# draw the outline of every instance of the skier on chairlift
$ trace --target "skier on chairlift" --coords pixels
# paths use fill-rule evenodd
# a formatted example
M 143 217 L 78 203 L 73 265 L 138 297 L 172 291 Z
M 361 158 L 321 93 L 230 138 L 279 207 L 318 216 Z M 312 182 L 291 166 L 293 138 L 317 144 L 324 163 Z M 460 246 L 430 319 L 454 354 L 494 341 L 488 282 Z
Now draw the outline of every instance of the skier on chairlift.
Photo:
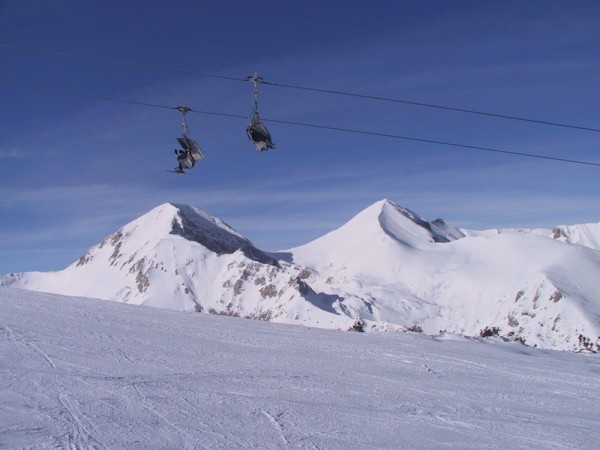
M 183 121 L 181 125 L 183 129 L 182 137 L 178 137 L 177 140 L 182 148 L 183 149 L 173 149 L 176 155 L 178 166 L 173 170 L 177 173 L 185 173 L 183 169 L 191 169 L 197 161 L 204 158 L 203 153 L 198 143 L 194 140 L 188 137 L 188 130 L 185 118 L 185 114 L 190 111 L 190 108 L 180 106 L 176 108 L 183 114 Z
M 189 169 L 193 167 L 196 162 L 189 158 L 189 151 L 180 149 L 174 149 L 178 163 L 178 167 L 174 170 L 179 173 L 184 173 L 184 167 Z

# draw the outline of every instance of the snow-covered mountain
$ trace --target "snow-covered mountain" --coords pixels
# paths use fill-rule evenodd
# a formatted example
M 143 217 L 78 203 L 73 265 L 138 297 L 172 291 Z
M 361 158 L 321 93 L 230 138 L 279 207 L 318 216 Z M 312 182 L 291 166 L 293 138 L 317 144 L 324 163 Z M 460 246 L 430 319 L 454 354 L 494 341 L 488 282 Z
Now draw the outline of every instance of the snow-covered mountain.
M 167 203 L 160 206 L 128 224 L 90 249 L 77 261 L 62 271 L 46 273 L 28 273 L 12 274 L 0 279 L 0 284 L 47 292 L 104 299 L 182 311 L 198 311 L 286 322 L 318 323 L 327 319 L 339 319 L 329 327 L 346 326 L 350 319 L 333 315 L 317 306 L 322 300 L 303 281 L 307 271 L 301 267 L 273 259 L 222 221 L 194 207 Z
M 492 236 L 500 234 L 534 234 L 549 237 L 569 244 L 580 245 L 600 251 L 600 222 L 597 223 L 592 223 L 572 225 L 562 225 L 556 226 L 551 229 L 537 228 L 500 228 L 482 231 L 468 230 L 460 230 L 465 236 Z
M 458 229 L 440 219 L 430 222 L 388 200 L 380 200 L 364 210 L 340 228 L 308 244 L 279 253 L 268 253 L 261 250 L 222 221 L 190 206 L 164 204 L 120 229 L 64 270 L 59 272 L 13 274 L 0 278 L 0 284 L 53 293 L 99 298 L 176 310 L 209 312 L 321 327 L 346 329 L 360 317 L 367 330 L 420 330 L 428 334 L 453 333 L 468 335 L 495 333 L 533 345 L 568 350 L 599 350 L 600 322 L 600 224 L 564 226 L 549 230 L 491 230 L 479 232 Z
M 581 245 L 598 250 L 600 250 L 600 222 L 598 223 L 591 223 L 575 225 L 562 225 L 553 228 L 552 233 L 553 238 L 567 243 Z
M 290 251 L 294 262 L 313 269 L 317 273 L 306 281 L 317 291 L 337 295 L 344 299 L 339 306 L 349 315 L 358 316 L 376 323 L 402 324 L 432 334 L 447 332 L 476 335 L 486 329 L 533 345 L 567 349 L 578 349 L 585 345 L 595 348 L 600 328 L 600 252 L 580 245 L 575 246 L 533 233 L 504 233 L 468 237 L 451 226 L 445 225 L 434 231 L 423 219 L 385 199 L 376 203 L 362 212 L 345 225 L 321 238 Z

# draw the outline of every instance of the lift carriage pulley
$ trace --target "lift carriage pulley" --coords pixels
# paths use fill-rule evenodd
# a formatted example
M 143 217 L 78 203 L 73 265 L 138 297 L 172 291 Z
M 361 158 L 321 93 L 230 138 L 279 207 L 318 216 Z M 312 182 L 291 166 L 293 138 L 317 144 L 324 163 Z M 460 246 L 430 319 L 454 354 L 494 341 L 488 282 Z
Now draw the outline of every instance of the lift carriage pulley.
M 188 129 L 185 116 L 189 111 L 190 113 L 191 109 L 187 107 L 183 106 L 179 106 L 175 109 L 182 113 L 182 121 L 181 126 L 183 129 L 183 135 L 187 135 L 188 133 Z

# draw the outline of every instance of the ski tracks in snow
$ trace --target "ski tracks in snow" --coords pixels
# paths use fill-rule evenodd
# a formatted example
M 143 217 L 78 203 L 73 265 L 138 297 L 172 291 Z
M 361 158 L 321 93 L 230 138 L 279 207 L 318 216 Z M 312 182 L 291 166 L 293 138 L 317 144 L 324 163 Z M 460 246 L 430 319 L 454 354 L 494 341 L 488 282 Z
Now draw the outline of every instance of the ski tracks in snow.
M 66 422 L 68 423 L 70 430 L 67 434 L 66 439 L 68 442 L 68 448 L 77 449 L 100 448 L 107 449 L 108 447 L 97 438 L 100 434 L 91 420 L 82 413 L 73 401 L 65 394 L 59 392 L 56 399 L 63 409 L 66 417 Z
M 421 335 L 378 335 L 319 330 L 197 314 L 182 314 L 106 302 L 0 290 L 0 445 L 15 448 L 241 448 L 430 448 L 596 448 L 600 435 L 597 424 L 600 420 L 600 365 L 597 357 L 536 350 L 512 344 L 429 338 Z
M 320 449 L 316 437 L 323 438 L 330 442 L 335 438 L 332 433 L 345 427 L 341 427 L 323 431 L 310 431 L 301 427 L 296 423 L 286 419 L 288 412 L 282 412 L 274 413 L 259 407 L 258 412 L 264 416 L 279 436 L 281 442 L 284 447 L 307 447 L 315 449 Z
M 266 410 L 260 409 L 258 410 L 263 416 L 267 418 L 268 422 L 272 425 L 279 435 L 284 445 L 289 445 L 290 443 L 284 429 L 283 416 L 286 414 L 282 412 L 281 413 L 273 414 Z
M 61 386 L 65 382 L 58 378 L 69 376 L 58 368 L 57 363 L 39 344 L 34 342 L 34 338 L 5 325 L 0 323 L 0 329 L 5 332 L 9 346 L 14 355 L 18 355 L 17 361 L 26 361 L 30 367 L 21 375 L 30 387 L 31 395 L 44 397 L 49 404 L 34 412 L 38 416 L 44 417 L 49 421 L 65 431 L 52 438 L 56 445 L 70 449 L 107 448 L 98 437 L 99 433 L 95 428 L 93 422 L 89 420 L 63 390 Z M 30 429 L 35 434 L 39 434 L 39 428 Z M 49 390 L 54 390 L 55 396 L 48 395 Z M 26 435 L 28 431 L 23 429 L 18 432 Z M 51 368 L 50 373 L 44 366 Z M 51 411 L 59 409 L 58 413 Z

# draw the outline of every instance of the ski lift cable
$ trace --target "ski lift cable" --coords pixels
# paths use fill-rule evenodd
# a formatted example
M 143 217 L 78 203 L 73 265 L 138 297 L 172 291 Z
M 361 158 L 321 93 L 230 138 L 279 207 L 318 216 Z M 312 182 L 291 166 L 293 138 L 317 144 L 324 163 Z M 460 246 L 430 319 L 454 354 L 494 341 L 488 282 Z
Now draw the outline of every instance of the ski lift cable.
M 324 125 L 273 119 L 264 119 L 269 122 L 289 125 L 314 128 L 372 136 L 403 140 L 482 151 L 499 153 L 503 154 L 541 159 L 583 165 L 600 167 L 600 163 L 588 161 L 555 157 L 543 155 L 484 147 L 429 139 L 404 136 L 392 134 L 347 128 Z M 195 109 L 179 106 L 175 107 L 157 104 L 82 93 L 52 88 L 9 82 L 0 80 L 0 84 L 30 89 L 45 91 L 66 95 L 76 96 L 148 107 L 182 111 L 184 108 L 186 112 L 193 113 L 240 119 L 247 119 L 247 116 L 237 114 L 225 113 Z
M 391 98 L 362 94 L 333 90 L 286 84 L 276 83 L 263 80 L 263 84 L 273 86 L 301 90 L 361 98 L 380 101 L 390 102 L 437 109 L 465 113 L 518 121 L 519 121 L 559 127 L 575 129 L 594 132 L 600 132 L 600 128 L 587 127 L 561 123 L 514 116 L 474 110 L 453 107 Z
M 150 103 L 131 100 L 127 100 L 111 97 L 89 94 L 42 86 L 38 86 L 4 81 L 5 80 L 0 80 L 1 84 L 28 89 L 37 90 L 66 95 L 84 97 L 100 100 L 110 101 L 149 107 L 177 110 L 178 107 L 173 107 L 157 104 Z
M 266 81 L 260 79 L 263 84 L 277 87 L 315 92 L 359 98 L 378 101 L 382 101 L 443 110 L 490 117 L 508 120 L 519 121 L 542 125 L 566 128 L 592 132 L 600 132 L 600 128 L 588 127 L 563 123 L 482 111 L 414 101 L 378 96 L 342 91 Z M 89 56 L 79 55 L 70 53 L 31 48 L 0 43 L 0 48 L 63 57 L 113 64 L 135 67 L 142 69 L 152 69 L 212 78 L 234 81 L 249 81 L 249 79 L 218 75 L 170 67 L 146 64 Z
M 5 48 L 20 51 L 35 53 L 39 53 L 54 56 L 91 61 L 119 65 L 134 67 L 144 69 L 148 69 L 180 73 L 205 77 L 236 81 L 248 81 L 244 78 L 240 78 L 204 73 L 195 71 L 156 65 L 145 64 L 119 60 L 74 54 L 70 53 L 47 50 L 16 46 L 0 43 L 0 48 Z
M 332 130 L 337 131 L 397 139 L 440 145 L 456 147 L 498 153 L 556 161 L 594 166 L 600 167 L 600 163 L 596 163 L 587 161 L 569 159 L 529 153 L 505 150 L 491 148 L 464 144 L 454 143 L 429 139 L 412 137 L 376 132 L 338 127 L 296 122 L 278 120 L 274 119 L 264 119 L 270 122 L 300 126 Z

